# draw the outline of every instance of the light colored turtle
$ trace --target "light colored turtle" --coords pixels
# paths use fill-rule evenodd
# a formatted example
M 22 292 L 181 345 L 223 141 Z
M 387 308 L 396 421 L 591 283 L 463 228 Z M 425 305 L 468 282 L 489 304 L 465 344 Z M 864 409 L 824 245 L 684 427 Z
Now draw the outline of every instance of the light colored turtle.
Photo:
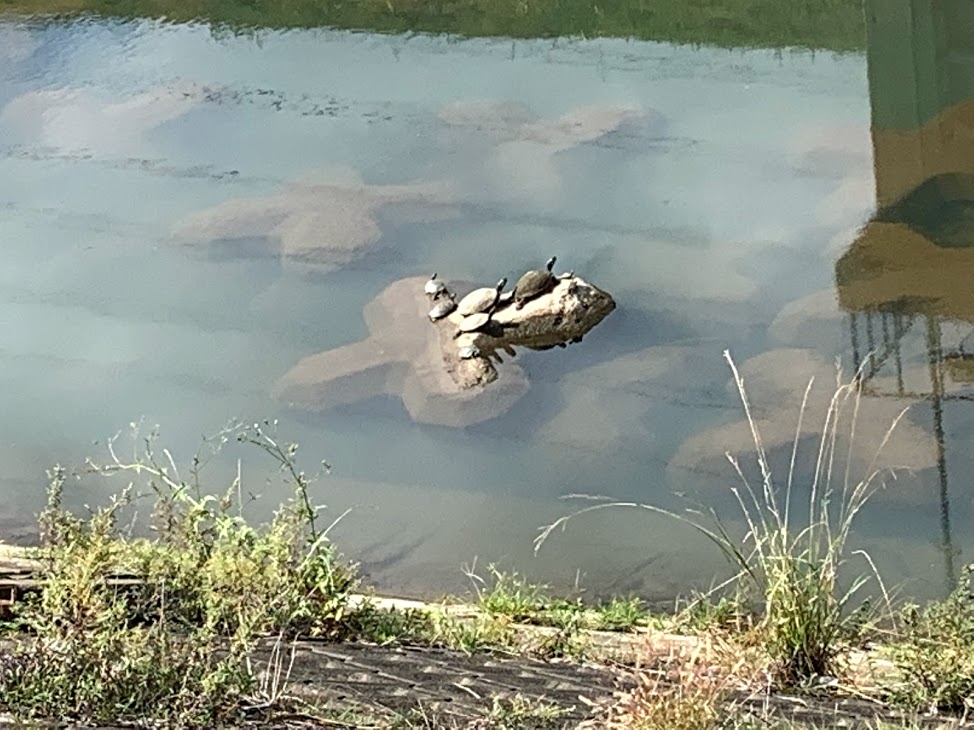
M 462 360 L 472 359 L 480 356 L 482 351 L 476 346 L 472 345 L 458 349 L 458 358 Z
M 437 279 L 437 274 L 435 271 L 425 284 L 424 289 L 425 294 L 432 299 L 436 299 L 441 295 L 446 292 L 446 286 L 442 281 Z
M 431 322 L 436 322 L 449 314 L 456 309 L 455 295 L 447 291 L 446 297 L 442 299 L 429 311 L 428 316 Z
M 458 325 L 457 331 L 453 338 L 459 337 L 462 333 L 477 331 L 484 327 L 490 320 L 490 314 L 485 312 L 476 312 L 465 317 Z
M 557 279 L 551 272 L 557 258 L 553 256 L 546 262 L 546 268 L 527 272 L 521 276 L 514 288 L 515 309 L 521 309 L 527 301 L 548 291 L 557 283 Z
M 495 306 L 499 299 L 501 290 L 506 286 L 507 278 L 502 278 L 493 289 L 489 287 L 479 288 L 466 295 L 459 303 L 457 307 L 457 312 L 463 316 L 467 316 L 479 313 L 490 312 Z

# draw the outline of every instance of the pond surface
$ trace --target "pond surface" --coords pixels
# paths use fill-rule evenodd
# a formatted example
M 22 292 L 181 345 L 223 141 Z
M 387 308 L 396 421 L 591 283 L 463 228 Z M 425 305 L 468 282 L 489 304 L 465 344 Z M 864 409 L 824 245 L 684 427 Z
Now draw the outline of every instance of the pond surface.
M 871 552 L 885 578 L 920 596 L 942 591 L 949 560 L 971 546 L 972 420 L 965 400 L 930 396 L 965 393 L 963 378 L 944 385 L 944 357 L 929 365 L 933 330 L 944 350 L 963 348 L 969 325 L 950 309 L 895 312 L 881 304 L 908 296 L 904 284 L 884 298 L 860 298 L 836 285 L 836 268 L 877 210 L 866 56 L 859 54 L 728 50 L 620 40 L 476 40 L 311 30 L 214 35 L 205 25 L 87 19 L 73 22 L 0 22 L 0 384 L 3 524 L 13 537 L 43 502 L 44 468 L 104 455 L 103 441 L 139 417 L 158 425 L 177 460 L 187 463 L 201 436 L 232 419 L 279 418 L 282 436 L 300 443 L 308 468 L 324 457 L 335 467 L 315 488 L 335 514 L 352 507 L 333 535 L 380 590 L 426 595 L 468 586 L 461 566 L 496 561 L 556 586 L 669 598 L 726 571 L 716 549 L 676 522 L 641 511 L 606 511 L 579 518 L 532 554 L 537 529 L 573 509 L 563 494 L 599 494 L 679 509 L 690 500 L 713 505 L 734 522 L 732 451 L 753 475 L 754 445 L 722 351 L 729 349 L 741 370 L 777 481 L 785 482 L 804 386 L 815 375 L 795 466 L 796 504 L 807 500 L 838 358 L 849 375 L 870 348 L 884 352 L 856 418 L 839 424 L 835 485 L 877 467 L 897 470 L 862 513 L 855 542 Z M 436 271 L 452 280 L 486 283 L 538 266 L 549 257 L 613 294 L 619 307 L 580 344 L 565 350 L 517 353 L 531 388 L 505 415 L 464 429 L 414 422 L 396 395 L 365 397 L 320 412 L 293 409 L 273 398 L 274 384 L 303 357 L 358 341 L 368 334 L 361 310 L 393 281 Z M 270 468 L 257 453 L 243 453 L 245 482 L 272 501 L 285 493 L 264 484 Z M 322 230 L 354 254 L 309 264 L 303 248 Z M 85 480 L 77 500 L 95 502 L 108 487 Z M 889 425 L 906 405 L 910 409 L 874 460 Z

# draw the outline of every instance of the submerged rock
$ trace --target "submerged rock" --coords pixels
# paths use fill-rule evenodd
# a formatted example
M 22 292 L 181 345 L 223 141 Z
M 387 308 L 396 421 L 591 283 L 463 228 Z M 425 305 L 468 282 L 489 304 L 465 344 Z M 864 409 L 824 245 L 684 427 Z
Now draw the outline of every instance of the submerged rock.
M 424 277 L 405 278 L 390 285 L 365 307 L 364 316 L 371 335 L 361 341 L 304 358 L 279 380 L 276 395 L 299 409 L 322 410 L 385 394 L 398 395 L 414 421 L 452 426 L 465 426 L 495 418 L 509 409 L 528 389 L 527 378 L 522 368 L 510 362 L 500 372 L 492 359 L 501 361 L 500 351 L 513 356 L 517 345 L 540 349 L 578 341 L 616 307 L 610 295 L 574 276 L 561 279 L 551 292 L 525 303 L 522 309 L 515 309 L 509 297 L 501 309 L 495 310 L 484 328 L 474 332 L 458 332 L 464 317 L 455 311 L 431 324 L 429 317 L 430 302 L 424 291 Z
M 444 207 L 454 202 L 454 196 L 448 185 L 440 183 L 415 183 L 400 185 L 372 185 L 364 183 L 355 171 L 339 170 L 325 180 L 306 179 L 290 183 L 279 193 L 251 199 L 231 199 L 183 219 L 176 227 L 174 239 L 179 244 L 197 247 L 234 248 L 244 250 L 246 245 L 257 240 L 272 253 L 280 255 L 283 263 L 290 268 L 318 273 L 324 273 L 340 268 L 365 255 L 380 241 L 382 233 L 376 217 L 380 211 L 392 206 L 414 207 L 413 214 L 424 220 L 435 220 L 446 214 Z

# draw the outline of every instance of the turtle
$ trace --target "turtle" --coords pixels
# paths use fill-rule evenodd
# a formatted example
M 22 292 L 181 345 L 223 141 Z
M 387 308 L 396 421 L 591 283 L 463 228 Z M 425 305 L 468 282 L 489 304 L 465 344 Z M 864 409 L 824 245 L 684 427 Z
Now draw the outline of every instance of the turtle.
M 458 349 L 458 356 L 460 360 L 472 359 L 480 356 L 481 352 L 479 348 L 473 345 Z
M 527 272 L 521 276 L 514 288 L 515 309 L 521 309 L 527 301 L 542 294 L 554 287 L 557 281 L 551 272 L 557 258 L 553 256 L 546 262 L 546 268 Z
M 428 316 L 433 323 L 439 320 L 451 313 L 457 307 L 454 293 L 447 292 L 446 297 L 442 299 L 429 311 Z
M 446 286 L 442 281 L 437 279 L 437 274 L 435 271 L 425 284 L 424 289 L 425 294 L 432 299 L 436 299 L 441 295 L 446 292 Z
M 458 325 L 457 331 L 453 338 L 459 337 L 463 333 L 476 331 L 484 327 L 490 320 L 490 314 L 485 312 L 476 312 L 465 317 Z
M 500 280 L 495 287 L 485 287 L 476 289 L 465 296 L 459 303 L 457 307 L 458 313 L 464 316 L 488 312 L 492 310 L 498 302 L 501 290 L 506 286 L 507 281 L 506 277 Z

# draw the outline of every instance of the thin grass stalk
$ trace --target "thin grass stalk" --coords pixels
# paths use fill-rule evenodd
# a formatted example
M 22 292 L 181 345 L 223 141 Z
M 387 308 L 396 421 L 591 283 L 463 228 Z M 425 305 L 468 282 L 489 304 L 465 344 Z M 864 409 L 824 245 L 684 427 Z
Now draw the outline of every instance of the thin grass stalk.
M 762 475 L 762 490 L 765 500 L 765 504 L 771 507 L 770 511 L 780 527 L 780 516 L 778 512 L 773 490 L 772 477 L 769 461 L 762 440 L 751 411 L 750 404 L 744 385 L 743 380 L 734 362 L 729 350 L 725 350 L 723 354 L 730 367 L 734 380 L 751 432 L 757 455 L 757 459 Z M 754 492 L 748 484 L 748 489 L 756 510 L 761 514 L 760 505 Z
M 799 412 L 789 465 L 787 484 L 785 499 L 784 522 L 785 538 L 786 540 L 790 521 L 790 507 L 793 484 L 794 470 L 797 458 L 798 447 L 801 437 L 804 416 L 806 412 L 809 395 L 814 382 L 814 377 L 811 377 L 806 386 Z

